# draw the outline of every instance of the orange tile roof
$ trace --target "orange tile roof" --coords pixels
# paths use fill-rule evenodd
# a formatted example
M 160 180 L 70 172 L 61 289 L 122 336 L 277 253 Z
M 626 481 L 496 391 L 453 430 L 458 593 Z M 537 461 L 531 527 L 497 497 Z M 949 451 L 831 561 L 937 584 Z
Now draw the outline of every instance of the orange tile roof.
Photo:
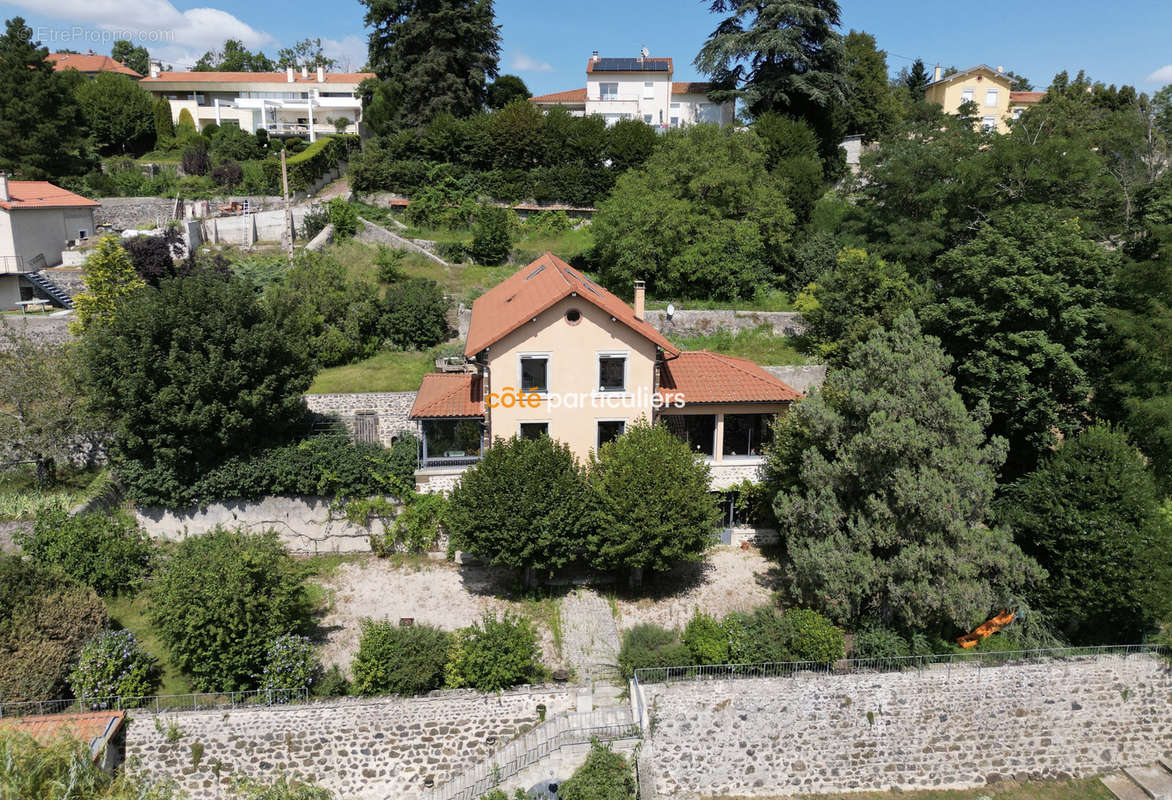
M 209 71 L 169 71 L 160 73 L 155 77 L 142 78 L 142 84 L 182 82 L 193 82 L 216 83 L 233 82 L 288 83 L 287 72 L 231 72 Z M 324 83 L 356 84 L 367 78 L 375 78 L 374 73 L 335 73 L 325 72 Z M 302 77 L 299 71 L 295 70 L 293 84 L 318 84 L 316 72 L 311 70 L 307 77 Z
M 9 180 L 7 184 L 9 200 L 0 200 L 0 208 L 6 209 L 33 208 L 53 208 L 98 207 L 100 203 L 88 199 L 45 181 L 19 181 Z
M 591 303 L 656 344 L 672 357 L 680 351 L 650 324 L 635 317 L 633 309 L 615 295 L 591 281 L 548 251 L 537 259 L 482 295 L 473 303 L 465 353 L 469 357 L 473 357 L 563 299 L 575 294 Z
M 479 375 L 470 373 L 429 373 L 424 375 L 421 385 L 409 415 L 411 419 L 428 418 L 479 417 L 484 415 L 482 396 L 482 381 Z
M 712 84 L 708 82 L 672 82 L 672 94 L 701 94 L 705 95 L 710 91 Z
M 91 53 L 86 54 L 66 53 L 50 53 L 45 60 L 52 62 L 55 71 L 63 71 L 67 69 L 75 69 L 83 73 L 106 72 L 113 72 L 126 75 L 135 78 L 142 78 L 141 74 L 109 56 L 95 54 Z
M 39 743 L 46 744 L 63 735 L 79 740 L 88 746 L 93 756 L 97 758 L 106 744 L 115 734 L 124 722 L 126 712 L 113 710 L 65 714 L 4 718 L 0 718 L 0 728 L 7 727 L 30 736 Z
M 666 63 L 668 66 L 666 73 L 671 74 L 674 70 L 672 58 L 668 57 L 650 57 L 643 60 L 649 62 Z M 594 58 L 590 58 L 588 61 L 586 72 L 591 73 L 595 64 Z M 619 72 L 623 71 L 644 73 L 643 71 L 623 70 L 606 70 L 605 73 Z M 661 70 L 658 74 L 664 74 Z M 648 73 L 649 74 L 657 74 L 653 72 Z
M 789 402 L 801 397 L 800 393 L 753 362 L 740 358 L 702 350 L 681 352 L 678 358 L 665 361 L 661 374 L 661 393 L 675 395 L 682 394 L 685 404 L 722 403 L 768 403 Z
M 1046 91 L 1012 91 L 1010 94 L 1010 104 L 1033 104 L 1042 100 L 1046 95 Z
M 551 93 L 543 95 L 530 97 L 530 102 L 556 104 L 585 103 L 588 89 L 584 88 Z

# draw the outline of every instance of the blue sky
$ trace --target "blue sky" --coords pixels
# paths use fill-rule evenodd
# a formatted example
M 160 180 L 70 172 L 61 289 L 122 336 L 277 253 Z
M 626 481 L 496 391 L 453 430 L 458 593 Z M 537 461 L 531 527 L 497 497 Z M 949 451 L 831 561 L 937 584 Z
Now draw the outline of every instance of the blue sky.
M 984 4 L 898 0 L 842 0 L 844 31 L 852 28 L 872 32 L 888 55 L 893 72 L 916 58 L 964 67 L 983 62 L 1023 73 L 1043 89 L 1056 71 L 1086 69 L 1095 79 L 1114 84 L 1130 83 L 1149 93 L 1172 80 L 1172 3 L 1168 0 L 1035 0 L 1029 3 Z M 324 38 L 330 51 L 357 68 L 365 57 L 364 8 L 355 0 L 255 0 L 247 4 L 212 0 L 8 0 L 0 4 L 6 18 L 22 14 L 47 46 L 108 52 L 110 38 L 115 32 L 137 34 L 153 52 L 182 68 L 229 35 L 274 56 L 277 49 L 307 35 Z M 502 71 L 521 75 L 535 94 L 584 86 L 584 64 L 593 48 L 608 56 L 634 56 L 645 45 L 653 55 L 674 57 L 677 80 L 701 79 L 690 62 L 717 21 L 704 3 L 691 0 L 598 0 L 588 3 L 542 0 L 496 0 L 497 19 L 502 28 Z

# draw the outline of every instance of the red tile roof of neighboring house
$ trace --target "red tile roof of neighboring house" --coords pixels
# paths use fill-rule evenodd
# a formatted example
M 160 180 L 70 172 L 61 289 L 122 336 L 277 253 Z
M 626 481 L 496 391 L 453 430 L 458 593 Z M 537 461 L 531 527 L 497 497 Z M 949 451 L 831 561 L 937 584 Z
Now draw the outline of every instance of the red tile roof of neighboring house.
M 140 83 L 201 82 L 212 83 L 239 82 L 288 83 L 287 72 L 231 72 L 209 71 L 160 72 L 156 77 L 145 77 Z M 325 72 L 324 83 L 358 83 L 367 78 L 375 78 L 374 73 L 337 73 Z M 299 71 L 295 70 L 293 83 L 302 85 L 311 84 L 318 84 L 316 72 L 311 70 L 307 77 L 302 77 Z
M 137 79 L 142 78 L 141 74 L 122 63 L 108 56 L 90 53 L 86 54 L 66 53 L 50 53 L 45 60 L 52 62 L 55 71 L 62 71 L 68 69 L 75 69 L 82 73 L 113 72 L 126 75 Z
M 551 93 L 543 95 L 530 97 L 529 101 L 537 103 L 562 104 L 576 104 L 586 102 L 587 90 L 584 86 L 583 88 Z
M 700 94 L 705 95 L 710 91 L 712 84 L 708 82 L 672 82 L 672 94 Z
M 1016 104 L 1020 105 L 1027 104 L 1033 104 L 1042 100 L 1046 95 L 1046 91 L 1012 91 L 1010 94 L 1010 104 Z
M 63 735 L 79 740 L 88 746 L 95 759 L 99 756 L 103 748 L 124 723 L 125 711 L 102 711 L 22 717 L 0 718 L 0 728 L 5 727 L 27 734 L 39 743 L 46 744 Z
M 789 402 L 801 397 L 800 393 L 753 362 L 740 358 L 702 350 L 681 352 L 678 358 L 665 361 L 661 375 L 661 394 L 682 395 L 685 404 L 712 403 L 770 403 Z
M 97 207 L 101 204 L 44 181 L 17 181 L 9 180 L 7 184 L 9 201 L 0 200 L 0 209 L 42 208 Z
M 660 57 L 650 58 L 642 59 L 646 62 L 667 63 L 667 68 L 666 73 L 670 74 L 674 71 L 673 60 L 669 57 Z M 619 72 L 636 72 L 643 74 L 644 70 L 599 70 L 600 74 Z M 596 63 L 592 57 L 588 62 L 586 71 L 589 73 L 593 72 L 593 68 Z M 647 74 L 657 74 L 657 72 L 647 71 Z M 663 71 L 658 71 L 658 74 L 665 74 Z
M 482 396 L 482 381 L 479 375 L 470 373 L 429 373 L 424 375 L 422 382 L 409 416 L 414 419 L 427 418 L 479 417 L 484 415 Z
M 551 253 L 546 253 L 479 297 L 473 304 L 465 354 L 472 357 L 530 321 L 561 300 L 574 294 L 591 303 L 656 344 L 672 357 L 680 351 L 645 320 L 637 319 L 632 308 L 615 295 L 590 280 Z

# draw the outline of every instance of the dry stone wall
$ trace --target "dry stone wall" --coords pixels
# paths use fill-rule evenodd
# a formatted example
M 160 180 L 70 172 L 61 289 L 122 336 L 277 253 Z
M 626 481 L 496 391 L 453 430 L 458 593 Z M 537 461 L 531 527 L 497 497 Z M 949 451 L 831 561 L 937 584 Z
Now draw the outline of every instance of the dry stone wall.
M 378 420 L 378 436 L 381 443 L 388 448 L 404 432 L 409 432 L 417 436 L 421 435 L 420 424 L 408 416 L 416 398 L 416 392 L 383 392 L 379 393 L 317 394 L 304 395 L 309 410 L 320 414 L 334 416 L 344 422 L 353 434 L 355 415 L 361 413 L 374 413 Z
M 775 336 L 797 336 L 805 332 L 805 326 L 800 314 L 796 312 L 770 312 L 727 310 L 675 310 L 669 321 L 665 310 L 646 310 L 645 315 L 646 321 L 667 337 L 685 337 L 716 332 L 721 330 L 733 332 L 755 329 L 763 325 L 771 326 Z
M 801 674 L 788 678 L 683 683 L 642 687 L 649 712 L 650 748 L 659 796 L 685 800 L 709 795 L 761 796 L 936 787 L 970 788 L 1006 779 L 1045 779 L 1087 776 L 1172 756 L 1172 680 L 1167 662 L 1153 656 L 1137 655 L 1031 665 L 994 667 L 958 666 L 900 673 L 839 675 Z
M 425 779 L 430 777 L 436 786 L 481 761 L 514 737 L 522 735 L 542 720 L 537 706 L 544 704 L 548 717 L 575 708 L 577 690 L 565 687 L 534 687 L 496 695 L 462 691 L 411 699 L 388 698 L 343 701 L 299 706 L 160 714 L 135 712 L 126 734 L 126 755 L 129 768 L 152 779 L 172 779 L 190 800 L 210 800 L 225 796 L 234 778 L 243 777 L 271 780 L 282 774 L 312 781 L 349 800 L 412 800 L 423 796 Z

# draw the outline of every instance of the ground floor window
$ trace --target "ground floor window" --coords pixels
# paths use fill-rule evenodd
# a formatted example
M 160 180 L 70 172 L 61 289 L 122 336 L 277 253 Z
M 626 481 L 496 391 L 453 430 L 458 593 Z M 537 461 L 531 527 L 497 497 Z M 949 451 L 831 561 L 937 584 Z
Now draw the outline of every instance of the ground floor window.
M 625 432 L 625 426 L 626 422 L 623 420 L 602 420 L 597 423 L 597 446 L 599 449 L 605 444 L 616 439 Z
M 772 441 L 771 414 L 726 414 L 724 418 L 723 456 L 758 456 L 762 454 L 762 447 Z
M 694 453 L 710 457 L 714 456 L 715 432 L 716 415 L 708 414 L 674 414 L 661 417 L 669 431 L 686 443 Z
M 425 420 L 423 424 L 424 448 L 424 460 L 433 462 L 451 459 L 465 460 L 478 458 L 481 454 L 481 422 L 477 419 L 441 419 L 437 420 Z
M 549 422 L 521 422 L 519 426 L 519 432 L 520 438 L 533 440 L 538 439 L 542 436 L 549 436 Z

